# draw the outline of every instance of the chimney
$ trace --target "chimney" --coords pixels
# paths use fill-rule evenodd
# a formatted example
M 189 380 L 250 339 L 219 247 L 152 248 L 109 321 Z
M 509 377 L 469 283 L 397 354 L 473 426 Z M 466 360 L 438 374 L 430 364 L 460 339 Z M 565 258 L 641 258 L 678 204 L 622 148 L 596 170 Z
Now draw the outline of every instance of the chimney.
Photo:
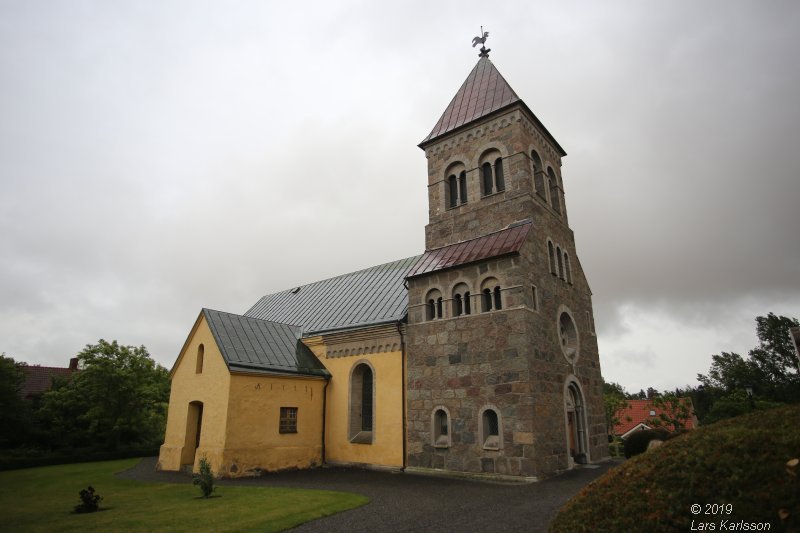
M 74 357 L 70 359 L 69 368 L 69 370 L 74 371 L 78 370 L 78 357 Z

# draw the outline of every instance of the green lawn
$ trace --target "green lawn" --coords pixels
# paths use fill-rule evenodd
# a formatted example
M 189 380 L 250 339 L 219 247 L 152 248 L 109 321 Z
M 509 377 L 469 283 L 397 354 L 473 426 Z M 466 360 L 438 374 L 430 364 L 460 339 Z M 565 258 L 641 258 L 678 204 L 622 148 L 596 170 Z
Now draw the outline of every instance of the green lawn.
M 198 488 L 191 485 L 147 483 L 116 478 L 113 473 L 131 468 L 139 459 L 64 465 L 0 472 L 0 531 L 151 531 L 195 531 L 199 530 L 228 531 L 279 531 L 318 518 L 363 505 L 369 500 L 361 495 L 317 490 L 303 490 L 265 487 L 219 487 L 212 498 L 202 499 Z M 101 511 L 88 514 L 73 514 L 72 510 L 79 502 L 78 491 L 90 485 L 102 496 Z

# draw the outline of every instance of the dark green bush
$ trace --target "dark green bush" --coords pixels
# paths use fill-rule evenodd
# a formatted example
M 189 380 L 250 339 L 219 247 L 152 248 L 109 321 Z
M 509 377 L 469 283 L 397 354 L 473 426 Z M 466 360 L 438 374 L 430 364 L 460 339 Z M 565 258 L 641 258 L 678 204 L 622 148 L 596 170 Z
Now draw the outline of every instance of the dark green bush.
M 95 489 L 91 486 L 86 489 L 82 489 L 79 494 L 81 501 L 82 502 L 74 507 L 74 513 L 87 513 L 99 511 L 99 502 L 103 499 L 100 495 L 95 493 Z
M 208 498 L 216 488 L 214 485 L 214 477 L 209 463 L 207 459 L 204 457 L 199 460 L 199 473 L 193 475 L 193 485 L 199 485 L 204 498 Z
M 657 439 L 663 441 L 667 440 L 670 434 L 665 428 L 658 428 L 635 432 L 624 440 L 624 453 L 626 458 L 630 458 L 646 451 L 650 442 Z
M 159 448 L 145 447 L 132 447 L 124 448 L 114 451 L 109 451 L 93 449 L 79 449 L 55 451 L 32 449 L 23 449 L 3 450 L 0 454 L 0 471 L 64 464 L 101 461 L 128 458 L 158 456 Z
M 769 524 L 770 531 L 800 531 L 800 468 L 794 460 L 800 456 L 800 404 L 766 411 L 761 411 L 698 428 L 621 464 L 587 486 L 563 507 L 550 527 L 553 532 L 689 531 L 710 529 L 711 522 L 719 532 L 722 520 L 726 520 L 726 526 L 746 530 L 741 524 Z M 705 505 L 730 504 L 731 514 L 704 515 Z M 691 507 L 694 503 L 701 506 L 701 514 L 693 514 Z

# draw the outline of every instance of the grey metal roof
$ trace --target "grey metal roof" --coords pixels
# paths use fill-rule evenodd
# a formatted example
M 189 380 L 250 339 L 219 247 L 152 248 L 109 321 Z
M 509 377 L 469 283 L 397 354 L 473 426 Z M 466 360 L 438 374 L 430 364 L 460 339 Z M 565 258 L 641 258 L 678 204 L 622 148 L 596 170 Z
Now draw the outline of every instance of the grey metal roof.
M 414 256 L 400 260 L 264 296 L 247 312 L 244 316 L 301 326 L 305 334 L 401 320 L 407 315 L 408 297 L 404 282 L 405 277 L 421 256 Z
M 321 376 L 329 376 L 328 372 L 312 352 L 299 340 L 302 332 L 299 327 L 207 309 L 202 310 L 218 346 L 230 370 L 272 372 Z

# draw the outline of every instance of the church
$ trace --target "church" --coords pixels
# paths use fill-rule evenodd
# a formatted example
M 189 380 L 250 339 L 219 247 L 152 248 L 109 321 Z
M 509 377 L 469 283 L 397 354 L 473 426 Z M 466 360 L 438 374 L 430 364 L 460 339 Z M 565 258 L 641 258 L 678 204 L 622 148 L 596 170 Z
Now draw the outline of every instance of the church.
M 577 255 L 569 223 L 561 165 L 566 152 L 497 70 L 484 47 L 476 64 L 428 135 L 419 144 L 427 159 L 429 217 L 422 254 L 263 296 L 243 316 L 202 308 L 171 371 L 172 384 L 166 432 L 157 467 L 162 470 L 197 469 L 200 459 L 207 458 L 216 476 L 251 476 L 270 471 L 326 465 L 344 465 L 413 472 L 442 472 L 488 478 L 535 481 L 608 456 L 600 365 L 589 286 Z

